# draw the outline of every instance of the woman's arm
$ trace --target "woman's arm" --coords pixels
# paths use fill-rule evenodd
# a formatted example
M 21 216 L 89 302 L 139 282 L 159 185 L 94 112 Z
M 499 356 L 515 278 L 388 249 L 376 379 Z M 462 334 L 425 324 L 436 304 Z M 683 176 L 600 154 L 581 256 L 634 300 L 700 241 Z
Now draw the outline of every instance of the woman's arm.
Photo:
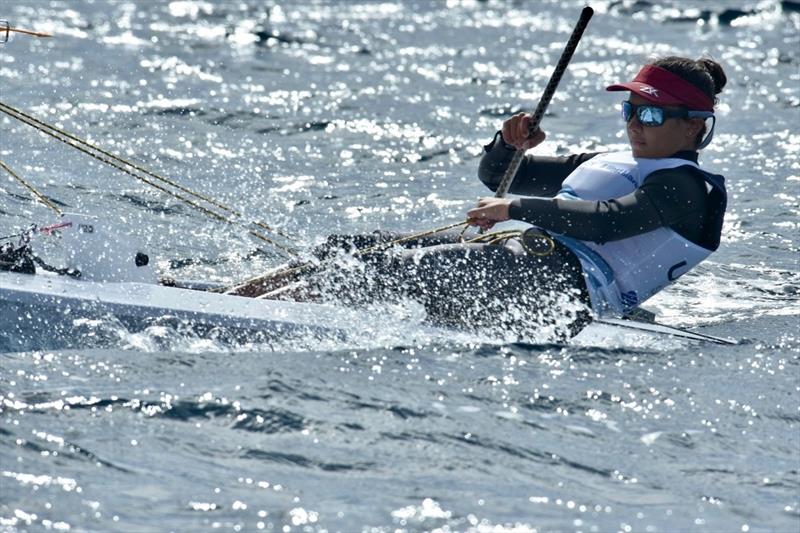
M 622 239 L 653 230 L 663 225 L 658 212 L 644 192 L 639 189 L 628 195 L 605 201 L 588 201 L 573 199 L 539 198 L 535 197 L 515 199 L 509 204 L 509 215 L 511 219 L 526 221 L 543 229 L 578 239 L 601 243 Z
M 663 226 L 670 227 L 686 238 L 701 245 L 705 242 L 704 230 L 709 216 L 708 195 L 704 180 L 695 174 L 691 166 L 658 171 L 649 176 L 642 187 L 623 197 L 601 201 L 534 197 L 513 199 L 482 199 L 478 207 L 467 213 L 472 224 L 488 228 L 501 221 L 511 219 L 526 221 L 543 229 L 578 239 L 601 243 L 618 240 L 648 232 Z
M 526 155 L 511 185 L 509 192 L 517 195 L 552 197 L 560 190 L 562 181 L 579 165 L 597 154 L 589 153 L 555 157 Z M 501 132 L 497 132 L 492 142 L 484 147 L 484 153 L 479 166 L 478 175 L 482 182 L 492 191 L 496 190 L 516 150 L 514 146 L 507 144 L 504 140 Z

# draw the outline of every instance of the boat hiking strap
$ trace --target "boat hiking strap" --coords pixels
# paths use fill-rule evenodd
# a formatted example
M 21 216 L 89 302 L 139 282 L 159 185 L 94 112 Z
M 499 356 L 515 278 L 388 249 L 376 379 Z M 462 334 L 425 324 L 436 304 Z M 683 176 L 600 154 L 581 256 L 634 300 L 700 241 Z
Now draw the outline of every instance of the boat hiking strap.
M 0 161 L 0 167 L 8 173 L 26 188 L 40 201 L 46 206 L 54 211 L 57 215 L 61 216 L 62 214 L 61 210 L 44 195 L 18 175 L 8 166 L 4 162 Z
M 0 112 L 5 114 L 85 154 L 181 201 L 218 220 L 243 227 L 252 235 L 273 246 L 291 257 L 298 255 L 295 251 L 271 239 L 259 231 L 247 226 L 252 225 L 292 241 L 292 237 L 260 221 L 250 221 L 245 224 L 236 221 L 245 215 L 214 199 L 183 186 L 174 181 L 100 148 L 89 142 L 52 125 L 46 123 L 7 104 L 0 102 Z M 196 200 L 201 200 L 228 214 L 222 214 L 198 203 Z M 189 196 L 185 196 L 167 188 L 167 185 Z

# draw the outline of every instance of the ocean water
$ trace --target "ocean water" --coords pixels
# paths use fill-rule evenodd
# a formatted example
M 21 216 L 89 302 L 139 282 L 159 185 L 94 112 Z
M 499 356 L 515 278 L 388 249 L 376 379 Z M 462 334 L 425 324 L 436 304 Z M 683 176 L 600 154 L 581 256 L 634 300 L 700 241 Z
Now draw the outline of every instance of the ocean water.
M 549 138 L 536 152 L 557 154 L 625 148 L 627 142 L 617 108 L 622 96 L 603 91 L 607 84 L 631 77 L 651 55 L 710 55 L 722 63 L 730 80 L 720 99 L 716 139 L 701 155 L 703 166 L 727 176 L 730 198 L 722 246 L 711 258 L 647 304 L 666 324 L 738 339 L 736 347 L 658 339 L 598 339 L 561 345 L 539 337 L 512 342 L 476 332 L 430 337 L 414 319 L 355 325 L 344 341 L 227 344 L 163 325 L 132 332 L 110 317 L 76 322 L 70 349 L 27 348 L 0 354 L 0 528 L 9 531 L 450 531 L 797 532 L 800 528 L 800 200 L 800 5 L 793 1 L 595 1 L 596 13 L 542 124 Z M 476 177 L 480 152 L 507 115 L 533 109 L 583 4 L 575 1 L 157 1 L 22 0 L 0 4 L 0 19 L 56 34 L 49 40 L 14 35 L 0 47 L 0 101 L 93 142 L 281 230 L 298 249 L 309 250 L 331 233 L 426 230 L 457 221 L 485 192 Z M 238 226 L 223 224 L 5 116 L 0 117 L 0 159 L 67 211 L 93 214 L 121 238 L 142 240 L 164 275 L 229 283 L 263 272 L 285 258 Z M 5 173 L 0 181 L 0 236 L 58 219 Z M 0 331 L 5 350 L 19 341 Z

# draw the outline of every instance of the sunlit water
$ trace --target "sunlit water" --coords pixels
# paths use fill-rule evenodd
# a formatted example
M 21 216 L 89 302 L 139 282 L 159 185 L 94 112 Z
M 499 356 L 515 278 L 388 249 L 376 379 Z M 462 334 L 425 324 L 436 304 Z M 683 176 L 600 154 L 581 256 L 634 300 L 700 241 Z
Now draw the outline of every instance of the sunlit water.
M 679 342 L 511 343 L 471 332 L 444 336 L 428 333 L 413 309 L 381 309 L 396 319 L 355 326 L 348 341 L 226 344 L 162 326 L 132 333 L 110 318 L 74 323 L 73 350 L 4 353 L 0 370 L 0 525 L 7 530 L 178 531 L 210 530 L 351 531 L 797 531 L 800 526 L 800 343 L 798 339 L 800 148 L 800 9 L 796 2 L 602 2 L 592 4 L 597 11 L 543 123 L 549 139 L 537 151 L 552 154 L 623 148 L 626 142 L 617 110 L 620 95 L 603 92 L 604 85 L 632 76 L 650 54 L 711 55 L 723 63 L 730 81 L 720 101 L 716 139 L 702 156 L 703 165 L 728 177 L 730 204 L 722 247 L 713 257 L 649 304 L 664 322 L 742 341 L 734 347 Z M 111 2 L 27 0 L 0 5 L 0 19 L 58 34 L 48 41 L 15 36 L 0 48 L 0 99 L 113 151 L 284 231 L 305 251 L 332 232 L 419 231 L 457 221 L 484 191 L 475 177 L 480 150 L 508 114 L 533 108 L 583 3 L 577 2 L 284 2 L 241 1 Z M 143 240 L 165 275 L 226 282 L 243 279 L 282 262 L 280 255 L 239 228 L 221 224 L 6 117 L 0 119 L 0 159 L 68 210 L 98 215 L 116 232 Z M 23 188 L 5 177 L 0 182 L 0 236 L 56 219 Z

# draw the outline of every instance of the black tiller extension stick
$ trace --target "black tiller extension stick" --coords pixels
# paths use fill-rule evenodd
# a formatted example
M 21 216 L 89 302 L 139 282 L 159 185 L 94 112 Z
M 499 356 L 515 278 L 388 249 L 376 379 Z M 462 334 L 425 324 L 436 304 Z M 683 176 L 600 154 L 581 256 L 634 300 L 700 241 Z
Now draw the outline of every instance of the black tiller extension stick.
M 529 136 L 537 130 L 547 108 L 557 87 L 594 12 L 592 8 L 587 6 L 581 12 L 580 18 L 576 24 L 554 71 L 549 80 L 547 85 L 529 124 Z M 496 191 L 495 197 L 500 198 L 504 197 L 507 193 L 524 157 L 525 150 L 517 150 L 514 155 Z

